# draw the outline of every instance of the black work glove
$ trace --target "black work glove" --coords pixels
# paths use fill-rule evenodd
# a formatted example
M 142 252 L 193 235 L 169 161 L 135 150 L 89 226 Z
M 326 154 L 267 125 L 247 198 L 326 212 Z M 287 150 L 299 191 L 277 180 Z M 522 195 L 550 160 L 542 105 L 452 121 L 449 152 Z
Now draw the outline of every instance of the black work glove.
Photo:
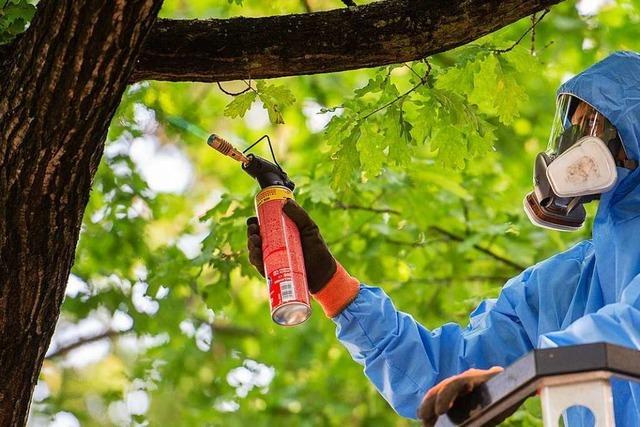
M 423 421 L 423 427 L 432 427 L 436 424 L 438 417 L 446 413 L 453 406 L 455 399 L 469 393 L 476 387 L 487 381 L 494 376 L 501 372 L 504 369 L 500 367 L 493 367 L 488 370 L 470 369 L 462 373 L 444 380 L 429 390 L 423 399 L 418 411 L 418 417 Z M 504 420 L 511 414 L 504 415 Z M 517 409 L 516 406 L 511 413 Z
M 313 293 L 319 292 L 329 281 L 336 271 L 337 265 L 321 235 L 317 226 L 304 209 L 297 204 L 293 199 L 288 199 L 282 208 L 284 212 L 296 225 L 300 233 L 302 247 L 309 291 Z M 250 217 L 247 221 L 249 259 L 264 278 L 265 273 L 263 262 L 262 243 L 257 217 Z

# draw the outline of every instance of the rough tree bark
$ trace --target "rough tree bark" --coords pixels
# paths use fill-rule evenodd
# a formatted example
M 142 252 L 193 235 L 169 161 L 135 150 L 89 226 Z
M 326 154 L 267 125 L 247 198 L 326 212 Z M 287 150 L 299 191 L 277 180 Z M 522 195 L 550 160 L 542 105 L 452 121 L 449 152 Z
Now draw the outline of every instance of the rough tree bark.
M 520 19 L 558 3 L 563 0 L 386 0 L 363 6 L 313 13 L 266 17 L 200 20 L 159 20 L 146 41 L 132 77 L 133 81 L 145 80 L 196 81 L 212 82 L 252 78 L 269 78 L 294 75 L 322 73 L 397 63 L 419 59 L 466 44 Z
M 40 2 L 39 9 L 29 29 L 13 47 L 12 55 L 0 63 L 0 426 L 23 425 L 26 421 L 32 392 L 56 323 L 73 259 L 83 214 L 88 200 L 91 183 L 101 157 L 108 127 L 132 72 L 136 55 L 156 18 L 162 0 L 46 0 Z
M 321 12 L 268 17 L 197 20 L 158 20 L 143 46 L 131 81 L 147 80 L 200 81 L 212 82 L 251 78 L 267 78 L 338 71 L 416 60 L 463 45 L 520 19 L 558 3 L 564 0 L 467 0 L 452 2 L 448 0 L 385 0 L 358 7 Z M 0 62 L 12 48 L 0 46 Z
M 266 18 L 176 22 L 167 20 L 157 25 L 136 65 L 145 37 L 152 29 L 162 0 L 41 0 L 35 17 L 28 30 L 13 45 L 0 47 L 0 427 L 25 424 L 31 396 L 57 320 L 91 185 L 102 154 L 107 128 L 128 82 L 143 79 L 220 81 L 245 77 L 259 78 L 333 71 L 386 64 L 420 58 L 463 44 L 562 0 L 464 0 L 452 3 L 446 0 L 390 0 L 347 10 Z

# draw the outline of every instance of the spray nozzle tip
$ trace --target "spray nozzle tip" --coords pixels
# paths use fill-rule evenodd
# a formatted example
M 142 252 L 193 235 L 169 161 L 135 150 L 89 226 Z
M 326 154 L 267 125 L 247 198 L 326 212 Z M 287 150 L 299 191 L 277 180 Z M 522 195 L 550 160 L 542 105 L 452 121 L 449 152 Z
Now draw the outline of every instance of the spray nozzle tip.
M 249 160 L 247 158 L 244 154 L 232 146 L 232 144 L 227 141 L 219 136 L 215 134 L 211 134 L 208 139 L 207 142 L 208 145 L 224 155 L 231 157 L 236 160 L 242 162 L 243 164 L 248 163 Z

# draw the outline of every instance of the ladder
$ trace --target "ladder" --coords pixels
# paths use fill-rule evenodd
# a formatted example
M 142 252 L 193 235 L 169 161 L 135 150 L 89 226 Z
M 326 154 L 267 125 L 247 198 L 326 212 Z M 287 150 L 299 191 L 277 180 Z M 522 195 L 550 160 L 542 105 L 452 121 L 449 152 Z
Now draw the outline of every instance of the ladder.
M 535 350 L 519 359 L 500 373 L 465 396 L 458 398 L 446 415 L 439 418 L 436 427 L 449 427 L 454 426 L 477 427 L 494 424 L 501 414 L 535 394 L 539 394 L 541 402 L 544 427 L 557 427 L 562 413 L 568 408 L 575 405 L 586 406 L 593 413 L 596 427 L 615 427 L 613 401 L 610 382 L 611 377 L 640 381 L 640 351 L 605 343 L 596 343 L 547 349 Z

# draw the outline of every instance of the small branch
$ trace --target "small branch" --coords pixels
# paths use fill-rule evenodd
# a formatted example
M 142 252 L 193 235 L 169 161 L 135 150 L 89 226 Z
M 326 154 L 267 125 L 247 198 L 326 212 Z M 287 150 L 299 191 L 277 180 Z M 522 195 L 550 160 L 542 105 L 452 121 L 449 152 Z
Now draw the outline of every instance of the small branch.
M 219 323 L 210 324 L 215 334 L 217 334 L 238 337 L 253 336 L 257 336 L 258 334 L 257 330 L 250 328 L 243 327 L 237 326 L 231 324 Z
M 422 283 L 444 285 L 448 285 L 463 282 L 497 282 L 504 283 L 512 278 L 508 276 L 490 275 L 486 276 L 480 275 L 470 275 L 472 276 L 456 277 L 423 277 L 411 278 L 404 283 Z
M 422 241 L 416 241 L 412 242 L 392 239 L 387 238 L 383 240 L 387 243 L 399 246 L 405 246 L 414 247 L 414 248 L 427 246 L 427 245 L 440 242 L 446 242 L 450 240 L 449 238 L 442 238 L 430 239 Z
M 46 359 L 51 359 L 65 355 L 71 351 L 85 345 L 105 339 L 110 339 L 123 334 L 132 330 L 130 329 L 123 331 L 108 330 L 100 334 L 93 336 L 79 339 L 78 341 L 72 343 L 58 348 L 51 353 L 45 356 Z
M 519 271 L 526 269 L 526 266 L 520 264 L 495 252 L 488 248 L 475 243 L 472 247 L 490 257 Z M 379 208 L 355 205 L 349 205 L 338 202 L 335 206 L 342 209 L 358 210 L 379 213 L 386 213 L 394 215 L 401 215 L 400 211 L 386 208 Z M 463 242 L 465 239 L 456 234 L 437 226 L 430 226 L 429 230 L 434 231 L 458 242 Z M 409 242 L 409 244 L 415 244 L 410 242 Z
M 301 3 L 305 11 L 305 12 L 310 13 L 313 11 L 308 1 L 309 0 L 301 0 Z
M 355 235 L 360 233 L 364 227 L 370 223 L 378 212 L 372 212 L 375 213 L 366 218 L 358 225 L 354 228 L 352 228 L 350 233 L 343 233 L 339 238 L 326 242 L 329 247 L 342 242 L 349 239 L 351 235 Z
M 51 353 L 46 355 L 46 359 L 51 359 L 63 356 L 67 354 L 73 350 L 83 346 L 89 344 L 106 339 L 112 339 L 132 331 L 132 329 L 121 331 L 109 330 L 91 337 L 82 338 L 70 344 L 58 348 Z M 203 322 L 210 325 L 215 335 L 216 334 L 236 337 L 255 336 L 259 335 L 255 329 L 236 326 L 225 323 L 213 323 Z
M 227 95 L 235 97 L 236 96 L 241 95 L 253 89 L 250 84 L 250 82 L 243 81 L 247 84 L 247 87 L 244 89 L 238 92 L 232 92 L 225 90 L 222 86 L 220 82 L 216 82 L 217 85 L 220 90 Z
M 422 76 L 415 71 L 412 66 L 406 63 L 403 63 L 403 66 L 407 68 L 417 77 L 421 80 L 423 79 L 423 76 Z
M 465 236 L 470 236 L 471 232 L 469 225 L 469 213 L 468 206 L 465 200 L 461 200 L 462 207 L 465 224 Z
M 535 19 L 535 14 L 531 16 L 533 16 L 532 20 L 532 24 L 521 36 L 518 40 L 509 47 L 505 49 L 491 49 L 490 51 L 496 54 L 503 54 L 508 52 L 512 50 L 526 37 L 529 32 L 534 31 L 535 35 L 535 28 L 540 22 L 550 11 L 549 9 L 545 9 L 539 18 Z
M 473 244 L 473 248 L 489 256 L 494 259 L 512 267 L 517 270 L 521 271 L 527 268 L 523 265 L 522 265 L 503 256 L 498 254 L 491 250 L 477 244 Z M 465 239 L 440 227 L 436 226 L 432 226 L 430 229 L 439 233 L 447 236 L 453 240 L 461 242 Z
M 415 85 L 405 92 L 394 99 L 383 105 L 377 108 L 363 117 L 357 120 L 363 121 L 367 119 L 371 116 L 385 109 L 404 98 L 419 88 L 427 83 L 427 79 L 432 69 L 430 64 L 427 60 L 426 62 L 428 68 L 424 76 L 420 76 L 420 82 Z
M 345 210 L 356 210 L 372 212 L 377 213 L 386 213 L 396 215 L 402 214 L 397 210 L 386 208 L 377 208 L 365 206 L 353 205 L 349 204 L 345 204 L 341 202 L 337 202 L 334 207 Z
M 533 28 L 531 34 L 531 42 L 530 53 L 532 56 L 535 55 L 535 48 L 536 28 L 535 23 L 536 17 L 536 13 L 535 13 L 531 15 L 531 21 Z
M 355 7 L 358 5 L 352 0 L 340 0 L 348 7 Z

